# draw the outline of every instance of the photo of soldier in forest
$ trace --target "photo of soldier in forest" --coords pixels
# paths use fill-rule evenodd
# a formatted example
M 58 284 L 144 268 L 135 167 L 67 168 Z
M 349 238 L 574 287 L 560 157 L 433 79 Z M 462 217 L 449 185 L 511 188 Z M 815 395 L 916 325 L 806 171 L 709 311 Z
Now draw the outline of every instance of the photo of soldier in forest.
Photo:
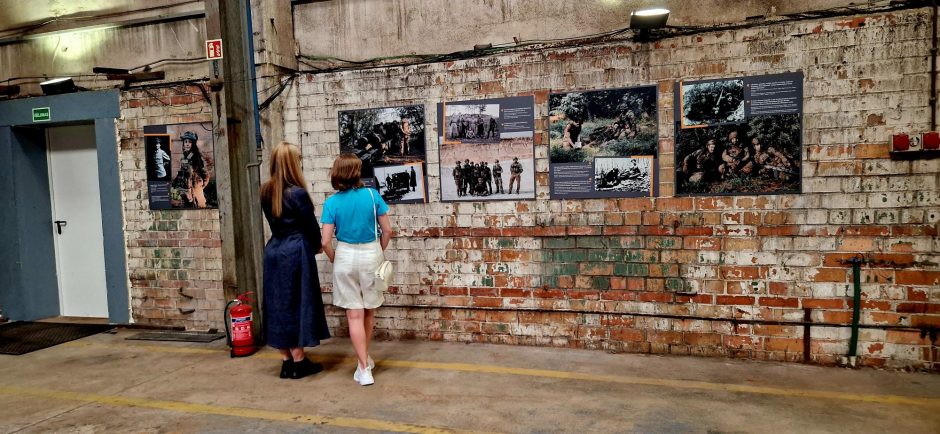
M 657 126 L 656 87 L 648 87 L 554 94 L 549 95 L 550 163 L 563 163 L 591 162 L 595 157 L 612 156 L 655 155 L 657 151 Z
M 364 162 L 364 168 L 369 167 L 404 163 L 425 160 L 425 122 L 424 107 L 419 105 L 397 107 L 381 108 L 339 112 L 339 129 L 340 151 L 344 153 L 354 153 Z
M 745 88 L 743 80 L 736 80 L 724 80 L 682 85 L 680 98 L 681 106 L 682 128 L 695 127 L 726 123 L 739 123 L 745 120 Z
M 713 126 L 707 128 L 679 129 L 676 139 L 675 158 L 677 194 L 768 194 L 799 193 L 801 189 L 801 119 L 799 114 L 753 116 L 746 124 Z

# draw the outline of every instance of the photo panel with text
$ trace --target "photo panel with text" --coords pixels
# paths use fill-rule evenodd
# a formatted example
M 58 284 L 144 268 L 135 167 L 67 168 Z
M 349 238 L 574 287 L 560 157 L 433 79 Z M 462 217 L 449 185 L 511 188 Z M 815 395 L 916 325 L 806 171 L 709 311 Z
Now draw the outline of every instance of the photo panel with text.
M 771 75 L 677 83 L 675 90 L 676 101 L 682 102 L 676 107 L 675 166 L 676 195 L 728 195 L 801 193 L 802 119 L 802 72 Z
M 450 102 L 438 104 L 438 116 L 441 181 L 441 200 L 446 202 L 461 201 L 526 200 L 535 198 L 534 99 L 529 96 L 481 100 Z
M 549 94 L 549 123 L 551 199 L 575 198 L 601 198 L 658 195 L 658 144 L 657 91 L 655 86 L 638 87 Z M 640 157 L 648 157 L 650 161 L 642 166 L 650 168 L 648 190 L 634 191 L 633 181 L 611 179 L 619 176 L 620 164 L 632 159 L 641 164 Z M 608 167 L 613 171 L 603 175 L 598 183 L 597 167 Z

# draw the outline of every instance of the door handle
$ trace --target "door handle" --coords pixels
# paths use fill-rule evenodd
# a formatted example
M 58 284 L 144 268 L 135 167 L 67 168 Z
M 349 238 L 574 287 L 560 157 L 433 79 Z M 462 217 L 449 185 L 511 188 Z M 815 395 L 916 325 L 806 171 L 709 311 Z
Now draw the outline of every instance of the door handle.
M 54 221 L 55 226 L 56 224 L 57 233 L 61 235 L 62 233 L 62 227 L 67 226 L 67 221 L 62 220 L 61 220 Z

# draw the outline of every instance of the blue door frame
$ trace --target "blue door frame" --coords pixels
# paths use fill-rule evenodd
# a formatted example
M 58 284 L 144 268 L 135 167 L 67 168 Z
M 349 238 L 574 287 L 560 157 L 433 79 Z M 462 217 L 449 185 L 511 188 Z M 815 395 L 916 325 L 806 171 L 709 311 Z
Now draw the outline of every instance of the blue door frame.
M 109 90 L 13 100 L 0 102 L 0 205 L 0 241 L 0 308 L 5 316 L 14 320 L 30 320 L 59 315 L 60 311 L 54 247 L 50 191 L 48 181 L 47 152 L 44 128 L 66 124 L 94 124 L 96 139 L 109 319 L 110 323 L 128 323 L 130 319 L 129 290 L 128 292 L 117 138 L 115 122 L 120 115 L 119 90 Z M 49 108 L 49 119 L 33 122 L 34 108 Z

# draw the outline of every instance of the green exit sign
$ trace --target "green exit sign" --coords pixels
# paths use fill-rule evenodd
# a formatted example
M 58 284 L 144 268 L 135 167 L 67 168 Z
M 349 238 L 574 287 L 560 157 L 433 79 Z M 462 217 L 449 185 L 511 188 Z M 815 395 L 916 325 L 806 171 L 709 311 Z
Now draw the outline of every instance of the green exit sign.
M 32 108 L 32 122 L 43 122 L 51 120 L 51 111 L 49 107 L 45 107 L 41 108 Z

